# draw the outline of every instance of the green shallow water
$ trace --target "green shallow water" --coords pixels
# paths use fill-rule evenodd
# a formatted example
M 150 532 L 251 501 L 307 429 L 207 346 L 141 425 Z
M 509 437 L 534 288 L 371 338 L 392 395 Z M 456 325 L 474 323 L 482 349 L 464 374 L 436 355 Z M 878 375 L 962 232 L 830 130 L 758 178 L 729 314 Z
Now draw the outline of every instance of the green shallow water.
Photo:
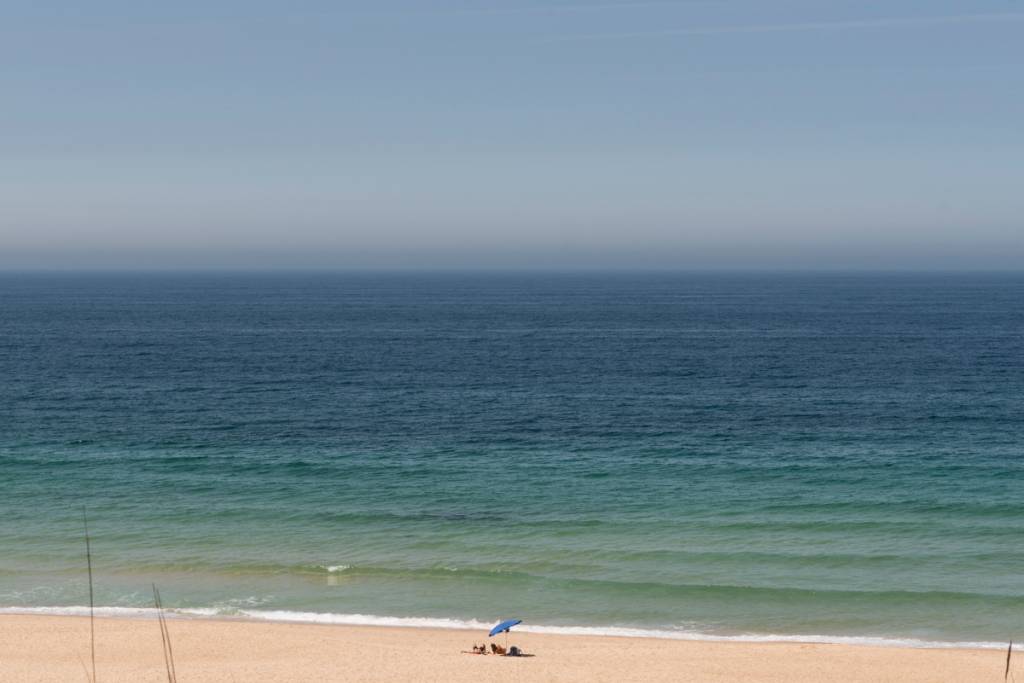
M 511 614 L 542 625 L 642 628 L 677 634 L 808 636 L 1002 642 L 1024 630 L 1024 398 L 1024 279 L 1010 276 L 261 275 L 3 276 L 0 280 L 0 474 L 0 608 L 72 608 L 86 603 L 80 507 L 88 504 L 101 606 L 146 607 L 153 581 L 172 607 L 282 618 L 353 614 L 484 622 Z

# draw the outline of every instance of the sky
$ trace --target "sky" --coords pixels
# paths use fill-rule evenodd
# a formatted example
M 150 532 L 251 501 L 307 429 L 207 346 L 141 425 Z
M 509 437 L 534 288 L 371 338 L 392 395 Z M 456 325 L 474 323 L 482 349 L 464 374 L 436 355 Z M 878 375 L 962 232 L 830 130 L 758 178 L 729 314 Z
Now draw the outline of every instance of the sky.
M 7 0 L 0 13 L 0 268 L 902 268 L 1023 269 L 1024 254 L 1024 0 L 814 0 L 409 0 L 270 2 L 264 0 L 29 2 Z

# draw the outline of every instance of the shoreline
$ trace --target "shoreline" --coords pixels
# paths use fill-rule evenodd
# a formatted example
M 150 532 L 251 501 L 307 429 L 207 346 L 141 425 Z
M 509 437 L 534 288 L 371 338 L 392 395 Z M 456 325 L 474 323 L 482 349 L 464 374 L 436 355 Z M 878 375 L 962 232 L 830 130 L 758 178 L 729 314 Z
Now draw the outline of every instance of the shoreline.
M 516 632 L 567 637 L 618 638 L 704 643 L 831 645 L 855 647 L 936 650 L 1006 650 L 1009 642 L 927 639 L 905 636 L 846 636 L 842 635 L 749 633 L 725 635 L 701 632 L 612 625 L 593 626 L 579 625 L 569 626 L 525 623 L 516 627 Z M 414 630 L 432 630 L 477 633 L 488 630 L 497 620 L 487 622 L 436 617 L 401 617 L 378 615 L 272 610 L 238 610 L 237 614 L 221 613 L 212 608 L 164 608 L 164 616 L 175 621 L 222 621 L 231 623 L 284 624 Z M 24 616 L 80 618 L 89 616 L 89 606 L 59 606 L 55 607 L 0 607 L 0 616 Z M 95 608 L 96 618 L 149 620 L 156 619 L 157 613 L 154 607 L 114 607 L 100 606 Z
M 553 634 L 513 631 L 508 641 L 535 657 L 511 658 L 462 654 L 475 643 L 487 642 L 486 633 L 453 629 L 290 623 L 202 617 L 173 619 L 169 624 L 178 673 L 183 681 L 386 681 L 401 680 L 466 682 L 484 680 L 507 681 L 677 681 L 683 679 L 713 683 L 740 680 L 811 682 L 825 680 L 918 682 L 1002 681 L 1005 653 L 989 649 L 946 648 L 934 649 L 812 643 L 755 643 Z M 88 617 L 24 615 L 0 614 L 0 679 L 33 682 L 83 679 L 89 651 L 89 621 Z M 157 681 L 165 679 L 159 628 L 154 618 L 98 616 L 95 621 L 98 678 L 107 683 L 123 681 Z M 1012 670 L 1024 675 L 1024 657 L 1019 658 Z

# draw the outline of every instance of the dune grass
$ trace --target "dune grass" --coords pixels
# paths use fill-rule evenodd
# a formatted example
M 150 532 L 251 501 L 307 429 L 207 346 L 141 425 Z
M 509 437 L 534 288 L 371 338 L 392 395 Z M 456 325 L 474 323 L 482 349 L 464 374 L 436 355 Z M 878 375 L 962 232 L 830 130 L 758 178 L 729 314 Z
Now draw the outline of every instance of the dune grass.
M 157 611 L 157 617 L 161 632 L 165 667 L 168 679 L 168 683 L 176 683 L 176 671 L 170 635 L 165 616 L 159 591 L 155 584 L 153 584 L 154 603 Z
M 95 636 L 94 597 L 93 576 L 91 556 L 91 546 L 88 525 L 87 511 L 84 505 L 82 510 L 85 541 L 89 591 L 90 631 L 90 649 L 92 669 L 91 674 L 91 683 L 97 683 L 96 667 Z

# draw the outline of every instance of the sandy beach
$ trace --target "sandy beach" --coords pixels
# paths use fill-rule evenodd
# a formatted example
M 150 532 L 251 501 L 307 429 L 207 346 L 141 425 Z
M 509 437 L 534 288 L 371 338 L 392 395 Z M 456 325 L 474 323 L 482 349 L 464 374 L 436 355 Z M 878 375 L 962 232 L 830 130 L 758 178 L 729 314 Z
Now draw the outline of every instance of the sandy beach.
M 919 649 L 817 644 L 700 642 L 639 638 L 573 636 L 521 633 L 509 640 L 536 657 L 514 658 L 461 654 L 482 636 L 474 631 L 294 624 L 194 619 L 169 620 L 179 681 L 186 682 L 267 681 L 517 681 L 787 681 L 958 682 L 1003 681 L 1005 650 Z M 0 615 L 0 681 L 85 681 L 89 652 L 89 621 L 79 617 Z M 97 618 L 96 637 L 98 681 L 106 682 L 166 681 L 158 622 L 150 619 Z M 1013 668 L 1023 674 L 1019 661 Z

